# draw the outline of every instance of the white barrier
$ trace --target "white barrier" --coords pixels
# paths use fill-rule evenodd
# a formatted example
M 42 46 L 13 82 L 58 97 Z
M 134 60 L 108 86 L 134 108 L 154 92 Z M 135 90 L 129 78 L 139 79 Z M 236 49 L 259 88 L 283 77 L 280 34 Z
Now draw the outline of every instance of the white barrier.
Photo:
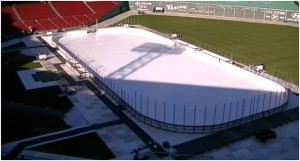
M 67 38 L 68 37 L 75 38 L 86 38 L 87 36 L 87 30 L 79 30 L 77 31 L 71 31 L 66 33 Z

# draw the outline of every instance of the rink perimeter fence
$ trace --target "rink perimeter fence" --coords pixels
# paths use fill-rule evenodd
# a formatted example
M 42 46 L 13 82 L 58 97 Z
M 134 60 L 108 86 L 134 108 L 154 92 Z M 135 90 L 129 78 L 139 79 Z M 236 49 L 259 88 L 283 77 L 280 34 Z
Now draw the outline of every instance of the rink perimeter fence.
M 144 96 L 136 91 L 133 93 L 127 93 L 115 84 L 114 80 L 104 76 L 101 70 L 104 66 L 94 66 L 93 63 L 95 60 L 91 58 L 84 58 L 79 55 L 78 51 L 74 52 L 71 51 L 58 41 L 65 34 L 61 34 L 53 37 L 53 44 L 60 49 L 61 53 L 60 54 L 67 60 L 66 64 L 74 71 L 77 76 L 91 78 L 102 91 L 100 90 L 102 94 L 109 95 L 117 102 L 117 106 L 122 110 L 126 109 L 130 114 L 140 121 L 155 127 L 162 129 L 176 132 L 191 133 L 210 133 L 230 128 L 280 112 L 287 108 L 290 95 L 290 85 L 292 84 L 267 74 L 258 74 L 272 81 L 279 82 L 285 88 L 284 91 L 269 92 L 232 102 L 229 102 L 212 106 L 202 105 L 196 105 L 193 107 L 188 107 L 184 104 L 182 108 L 175 104 L 170 105 L 165 102 L 160 102 L 154 99 Z M 240 63 L 236 62 L 235 65 L 250 72 L 256 72 Z M 178 113 L 182 114 L 180 124 L 177 119 Z M 213 114 L 207 112 L 209 109 L 214 111 Z M 201 124 L 199 124 L 199 119 L 202 119 Z

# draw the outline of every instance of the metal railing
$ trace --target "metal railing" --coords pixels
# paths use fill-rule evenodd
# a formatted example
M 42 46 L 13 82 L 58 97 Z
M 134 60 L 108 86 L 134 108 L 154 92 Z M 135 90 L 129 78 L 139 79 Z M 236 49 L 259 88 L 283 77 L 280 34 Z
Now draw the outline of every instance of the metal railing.
M 141 110 L 142 103 L 141 104 L 140 109 L 136 103 L 137 102 L 142 102 L 142 96 L 141 94 L 141 98 L 137 97 L 135 92 L 135 97 L 131 96 L 116 85 L 112 79 L 103 76 L 99 70 L 98 72 L 99 67 L 95 67 L 89 63 L 94 61 L 88 61 L 80 58 L 78 52 L 77 55 L 62 45 L 58 40 L 62 35 L 58 35 L 53 38 L 53 41 L 70 56 L 70 58 L 77 61 L 84 68 L 90 73 L 92 80 L 109 95 L 115 100 L 133 116 L 140 121 L 155 127 L 171 131 L 189 133 L 210 133 L 229 128 L 259 119 L 282 111 L 287 107 L 289 98 L 289 94 L 288 90 L 283 91 L 277 91 L 273 93 L 269 94 L 264 93 L 263 97 L 259 96 L 254 96 L 250 98 L 241 100 L 236 102 L 230 102 L 229 114 L 226 116 L 227 120 L 224 120 L 226 111 L 229 108 L 225 108 L 225 104 L 221 108 L 216 105 L 214 115 L 214 123 L 209 123 L 205 122 L 207 117 L 212 117 L 206 114 L 206 104 L 205 106 L 204 119 L 204 123 L 196 123 L 195 120 L 200 117 L 197 113 L 194 113 L 194 124 L 185 124 L 186 119 L 185 116 L 186 110 L 184 106 L 184 119 L 183 123 L 178 123 L 174 121 L 172 122 L 163 120 L 157 118 L 156 103 L 155 99 L 155 106 L 151 109 L 155 108 L 155 114 L 151 116 L 147 114 Z M 223 117 L 222 121 L 215 121 L 216 117 L 216 112 L 217 110 L 221 111 L 223 108 Z M 235 104 L 236 106 L 236 112 L 235 117 L 231 114 L 233 110 Z M 166 116 L 165 106 L 165 102 L 163 107 L 159 107 L 159 109 L 164 109 L 163 115 Z M 258 110 L 259 103 L 261 107 L 261 101 L 258 100 L 263 100 L 262 105 L 262 109 Z M 248 113 L 249 114 L 245 114 L 245 108 L 250 109 Z M 253 72 L 253 71 L 243 67 L 246 66 L 239 66 L 246 70 Z M 175 114 L 176 110 L 174 105 L 174 113 L 173 118 L 175 121 Z M 147 102 L 147 112 L 149 107 Z M 195 105 L 195 112 L 197 108 Z M 249 101 L 246 103 L 247 99 Z M 238 113 L 239 109 L 241 111 Z M 250 103 L 250 106 L 247 105 Z

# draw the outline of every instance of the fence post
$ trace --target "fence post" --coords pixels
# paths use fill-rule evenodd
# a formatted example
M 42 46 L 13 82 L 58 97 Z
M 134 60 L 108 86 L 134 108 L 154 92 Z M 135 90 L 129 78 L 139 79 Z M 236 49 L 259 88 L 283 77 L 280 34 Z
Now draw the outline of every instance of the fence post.
M 183 125 L 185 125 L 185 111 L 186 113 L 185 109 L 186 111 L 186 106 L 184 104 L 184 108 L 183 119 Z
M 119 91 L 119 87 L 117 85 L 117 90 L 116 92 L 118 95 Z
M 281 103 L 281 96 L 282 90 L 280 90 L 279 94 L 279 98 L 278 105 L 282 104 Z
M 205 105 L 204 117 L 204 121 L 203 130 L 204 131 L 206 123 L 206 113 L 207 105 Z
M 134 115 L 135 117 L 136 110 L 135 106 L 133 107 L 134 111 Z M 132 106 L 133 104 L 133 100 L 134 98 L 132 96 L 131 101 Z
M 238 115 L 238 109 L 239 101 L 237 101 L 237 105 L 236 108 L 237 106 L 236 110 L 236 114 L 235 121 L 237 119 Z
M 113 89 L 115 92 L 115 83 L 113 83 Z
M 142 115 L 142 94 L 140 94 L 140 112 Z
M 123 95 L 123 90 L 121 88 L 121 101 L 120 101 L 122 105 L 123 103 L 122 104 L 123 101 L 123 97 L 122 99 Z
M 264 92 L 263 102 L 262 113 L 264 109 L 265 98 L 265 94 Z
M 223 111 L 222 122 L 223 124 L 224 120 L 225 108 L 226 104 L 224 103 Z
M 271 105 L 272 93 L 274 92 L 271 92 L 269 101 L 269 105 L 268 109 L 269 111 Z
M 249 115 L 250 117 L 252 114 L 252 106 L 253 100 L 252 95 L 250 101 Z
M 217 105 L 215 105 L 214 112 L 214 120 L 213 125 L 215 125 L 216 112 Z
M 136 108 L 136 100 L 137 94 L 135 90 L 134 102 L 135 110 Z
M 165 113 L 166 103 L 164 101 L 164 123 L 165 121 Z
M 149 97 L 147 97 L 147 117 L 149 117 L 149 114 L 148 116 L 149 112 Z
M 174 103 L 173 110 L 173 125 L 175 125 L 175 110 L 176 112 L 175 108 L 175 104 Z
M 242 109 L 241 118 L 245 117 L 244 116 L 245 106 L 245 99 L 243 99 L 242 104 Z
M 129 104 L 130 103 L 129 100 L 129 93 L 127 93 L 127 103 Z
M 155 122 L 157 117 L 156 115 L 157 107 L 157 105 L 156 107 L 157 101 L 155 99 Z
M 276 107 L 277 100 L 277 96 L 278 90 L 276 92 L 274 104 L 274 107 Z
M 231 115 L 232 102 L 230 102 L 229 116 L 228 118 L 227 125 L 227 129 L 229 127 L 229 123 Z
M 194 111 L 194 131 L 195 133 L 196 120 L 196 108 L 197 106 L 195 104 Z
M 258 111 L 259 101 L 259 95 L 257 96 L 258 98 L 257 99 L 257 103 L 255 115 Z
M 251 120 L 253 120 L 253 116 L 255 111 L 255 104 L 257 100 L 256 101 L 256 96 L 253 96 L 253 101 L 252 114 Z

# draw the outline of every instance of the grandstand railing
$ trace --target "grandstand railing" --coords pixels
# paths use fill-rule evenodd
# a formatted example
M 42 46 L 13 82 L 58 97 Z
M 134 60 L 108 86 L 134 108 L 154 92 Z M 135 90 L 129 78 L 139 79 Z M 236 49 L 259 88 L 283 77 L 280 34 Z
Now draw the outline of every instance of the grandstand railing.
M 152 117 L 148 117 L 140 111 L 138 111 L 138 107 L 135 107 L 132 102 L 130 106 L 129 97 L 126 97 L 126 93 L 120 89 L 116 90 L 114 82 L 109 78 L 102 76 L 98 71 L 98 67 L 94 67 L 90 65 L 89 61 L 85 60 L 74 53 L 67 48 L 58 41 L 63 35 L 61 34 L 53 37 L 53 41 L 59 49 L 62 49 L 63 53 L 68 55 L 79 63 L 85 70 L 89 72 L 92 80 L 102 89 L 115 100 L 118 102 L 118 107 L 126 109 L 130 114 L 140 121 L 155 127 L 171 131 L 189 133 L 210 133 L 229 128 L 250 122 L 282 111 L 286 109 L 288 105 L 290 94 L 289 90 L 284 91 L 284 94 L 279 93 L 277 98 L 278 91 L 274 94 L 275 98 L 272 102 L 274 107 L 270 108 L 272 93 L 270 99 L 266 101 L 269 105 L 268 109 L 263 110 L 265 106 L 263 104 L 263 108 L 260 113 L 257 110 L 258 106 L 255 113 L 254 110 L 255 106 L 257 106 L 259 101 L 255 102 L 256 95 L 253 97 L 254 99 L 252 103 L 252 96 L 250 106 L 251 110 L 252 111 L 250 115 L 244 117 L 244 109 L 246 105 L 246 101 L 237 101 L 236 107 L 237 105 L 237 112 L 240 106 L 242 110 L 243 109 L 240 113 L 236 112 L 235 119 L 231 120 L 232 121 L 222 119 L 221 123 L 212 124 L 208 125 L 205 124 L 206 112 L 206 107 L 205 105 L 204 120 L 204 125 L 196 125 L 194 121 L 194 125 L 176 124 L 163 121 L 157 119 Z M 225 107 L 225 103 L 224 105 L 223 114 L 224 119 Z M 230 106 L 230 111 L 233 104 L 231 101 Z M 231 111 L 229 113 L 229 118 L 231 118 Z M 217 108 L 215 105 L 215 114 Z M 194 115 L 194 120 L 196 119 L 196 115 Z M 265 98 L 263 98 L 264 104 L 265 103 Z M 140 100 L 136 101 L 140 103 Z M 259 99 L 259 96 L 256 98 Z M 185 108 L 184 111 L 185 114 Z

